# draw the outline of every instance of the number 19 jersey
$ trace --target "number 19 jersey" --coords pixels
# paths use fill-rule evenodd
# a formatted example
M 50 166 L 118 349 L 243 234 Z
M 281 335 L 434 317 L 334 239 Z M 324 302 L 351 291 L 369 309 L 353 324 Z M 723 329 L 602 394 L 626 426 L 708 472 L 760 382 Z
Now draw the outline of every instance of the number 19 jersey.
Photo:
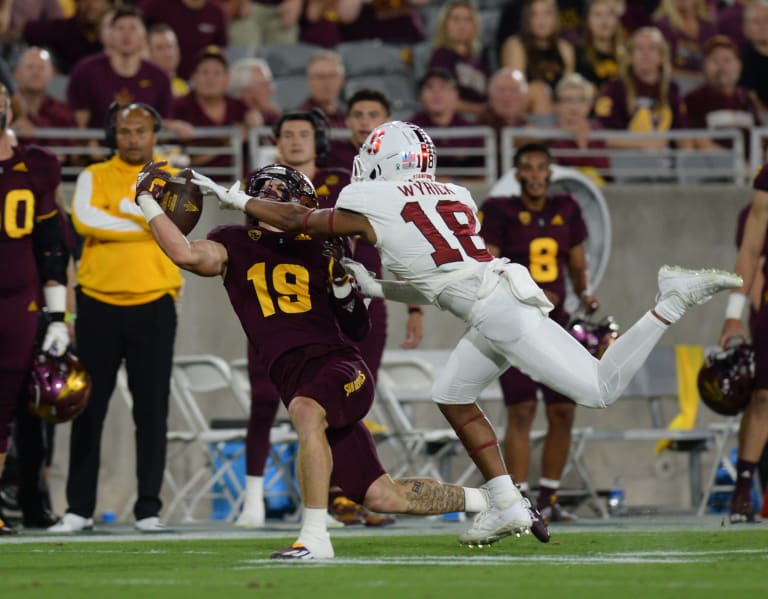
M 432 301 L 449 285 L 478 271 L 481 264 L 493 259 L 479 233 L 480 226 L 477 217 L 477 207 L 468 190 L 459 186 L 428 181 L 369 181 L 350 184 L 342 190 L 335 207 L 361 214 L 368 219 L 377 237 L 376 246 L 381 255 L 383 266 L 395 275 L 407 282 Z

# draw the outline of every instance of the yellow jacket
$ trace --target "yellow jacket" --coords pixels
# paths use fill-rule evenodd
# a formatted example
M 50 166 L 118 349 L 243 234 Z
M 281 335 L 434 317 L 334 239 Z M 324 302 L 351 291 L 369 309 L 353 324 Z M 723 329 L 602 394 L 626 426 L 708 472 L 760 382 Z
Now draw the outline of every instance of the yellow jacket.
M 155 300 L 169 293 L 176 298 L 182 285 L 181 272 L 162 251 L 153 238 L 142 212 L 134 202 L 136 179 L 142 165 L 130 165 L 116 156 L 106 161 L 92 165 L 81 172 L 77 179 L 72 206 L 73 223 L 77 232 L 85 238 L 83 251 L 77 272 L 77 279 L 83 293 L 105 303 L 126 306 L 144 304 Z

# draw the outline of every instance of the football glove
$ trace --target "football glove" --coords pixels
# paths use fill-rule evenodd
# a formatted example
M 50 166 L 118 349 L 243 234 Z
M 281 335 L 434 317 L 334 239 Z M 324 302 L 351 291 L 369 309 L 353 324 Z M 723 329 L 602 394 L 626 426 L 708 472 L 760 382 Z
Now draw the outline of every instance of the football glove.
M 157 179 L 167 182 L 170 178 L 172 174 L 160 168 L 169 164 L 165 161 L 158 162 L 150 161 L 142 167 L 137 177 L 135 199 L 138 203 L 138 198 L 141 194 L 148 193 L 157 201 L 162 193 L 163 186 L 154 184 Z
M 42 351 L 57 357 L 62 356 L 65 352 L 70 343 L 70 338 L 68 328 L 64 322 L 54 321 L 48 325 L 42 346 Z
M 204 193 L 209 193 L 215 195 L 219 201 L 219 208 L 233 209 L 245 211 L 245 204 L 252 198 L 240 190 L 240 181 L 236 181 L 229 189 L 216 183 L 208 177 L 195 171 L 194 177 L 190 180 L 200 187 Z
M 353 276 L 362 294 L 369 297 L 383 297 L 383 293 L 381 283 L 375 279 L 373 273 L 369 272 L 364 265 L 344 256 L 340 261 L 346 272 Z

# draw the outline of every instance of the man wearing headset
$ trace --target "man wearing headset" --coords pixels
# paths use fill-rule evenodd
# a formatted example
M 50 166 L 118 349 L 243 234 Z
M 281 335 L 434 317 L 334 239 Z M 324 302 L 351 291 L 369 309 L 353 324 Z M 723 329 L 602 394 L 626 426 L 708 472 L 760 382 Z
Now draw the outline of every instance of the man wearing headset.
M 77 309 L 76 334 L 79 356 L 87 371 L 92 374 L 92 393 L 88 406 L 72 424 L 69 467 L 66 489 L 68 507 L 64 518 L 47 530 L 58 533 L 73 533 L 92 528 L 97 491 L 102 428 L 120 364 L 125 360 L 136 428 L 136 455 L 138 490 L 134 511 L 136 528 L 143 532 L 158 532 L 166 529 L 158 518 L 161 507 L 160 490 L 164 473 L 169 390 L 176 322 L 175 300 L 181 288 L 182 278 L 179 269 L 166 257 L 155 243 L 144 218 L 134 203 L 137 176 L 143 165 L 153 158 L 161 116 L 147 104 L 136 103 L 112 108 L 105 135 L 117 152 L 111 159 L 88 166 L 78 177 L 72 204 L 74 229 L 85 239 L 77 273 Z

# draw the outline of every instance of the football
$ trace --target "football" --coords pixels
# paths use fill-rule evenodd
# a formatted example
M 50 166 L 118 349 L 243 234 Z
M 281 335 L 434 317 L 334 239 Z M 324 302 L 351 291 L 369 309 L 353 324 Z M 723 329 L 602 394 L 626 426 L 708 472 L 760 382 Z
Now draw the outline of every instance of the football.
M 172 176 L 165 184 L 158 198 L 158 202 L 166 215 L 172 220 L 184 235 L 190 233 L 198 222 L 202 214 L 203 194 L 201 189 L 191 181 L 194 175 L 192 169 L 186 168 Z

